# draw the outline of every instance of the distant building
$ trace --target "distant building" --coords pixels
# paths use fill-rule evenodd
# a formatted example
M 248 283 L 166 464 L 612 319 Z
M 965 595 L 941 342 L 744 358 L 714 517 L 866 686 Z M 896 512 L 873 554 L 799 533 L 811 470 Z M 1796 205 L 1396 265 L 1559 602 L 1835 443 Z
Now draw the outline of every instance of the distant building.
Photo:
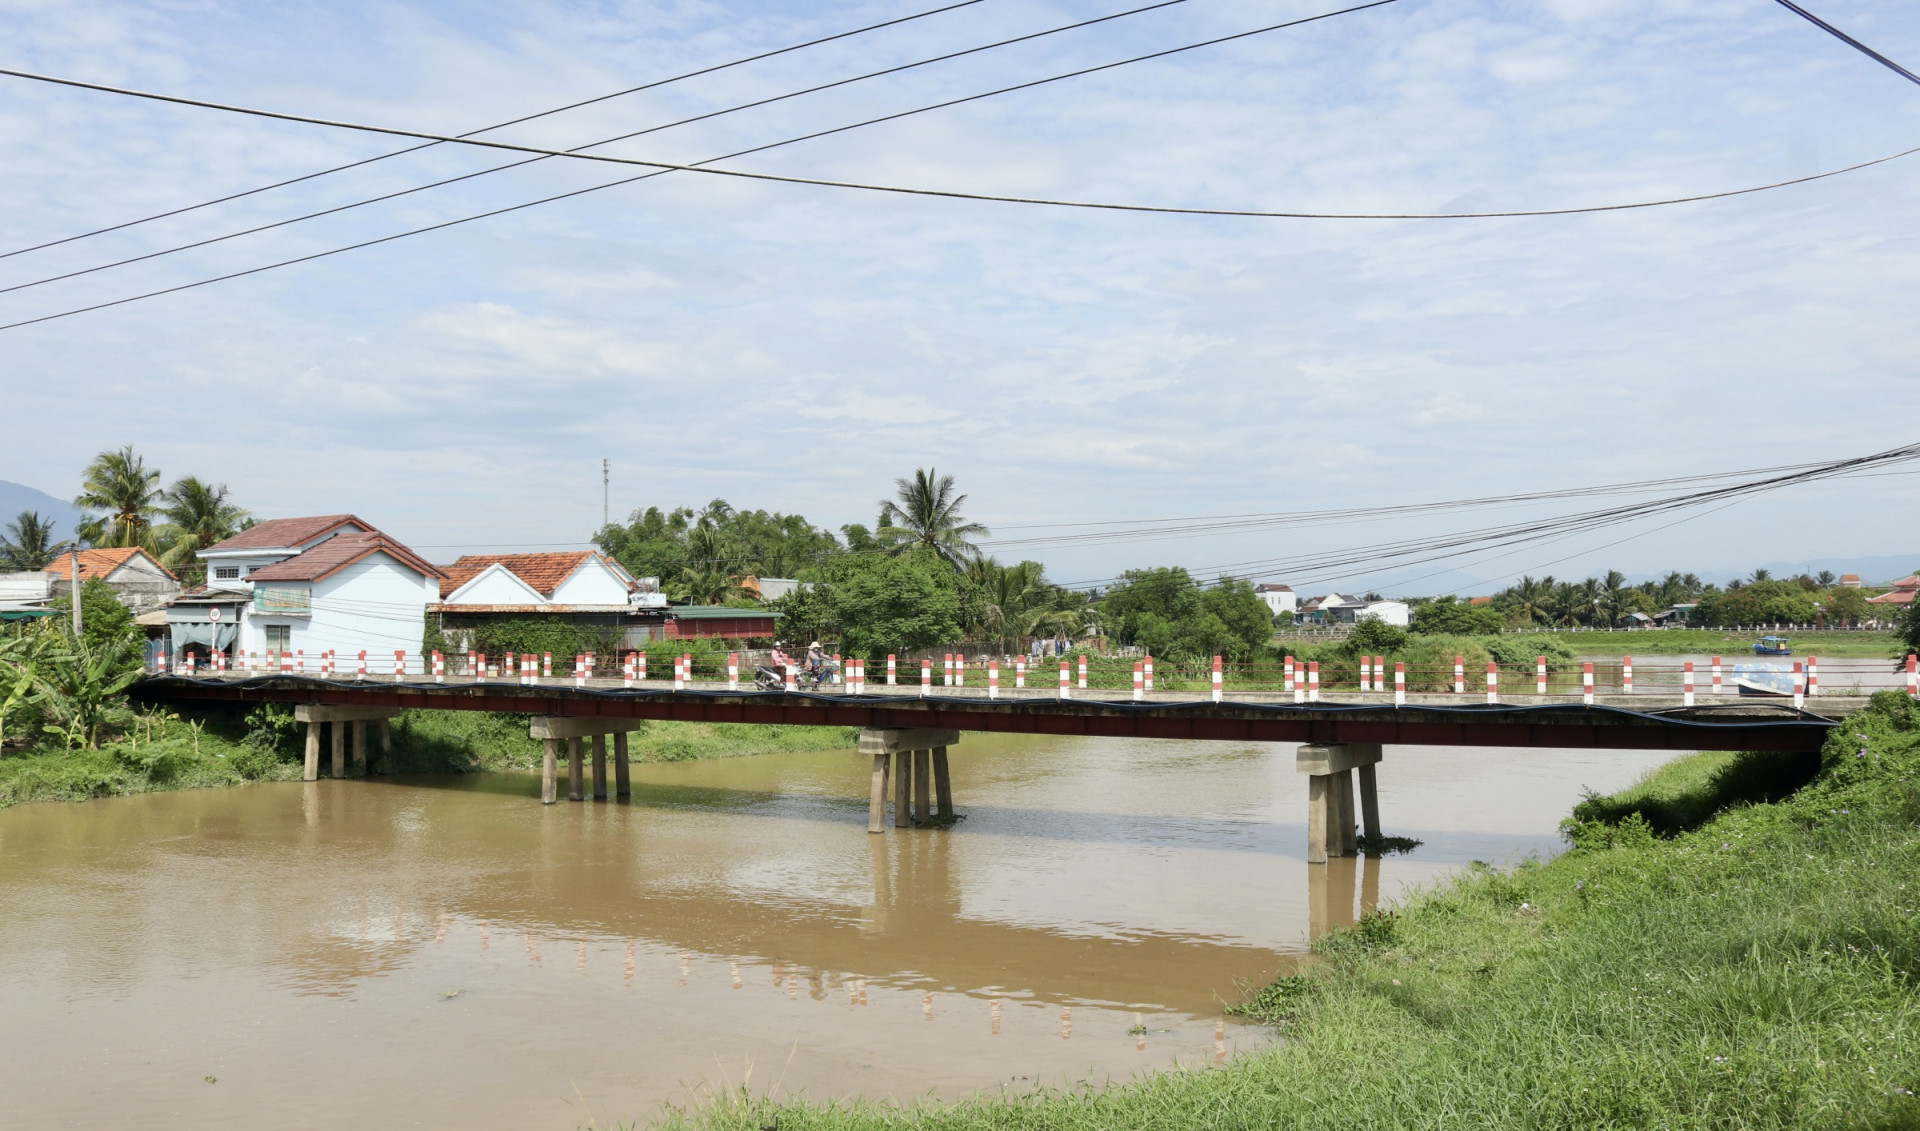
M 223 652 L 303 652 L 311 662 L 330 649 L 345 659 L 365 649 L 371 659 L 406 650 L 417 672 L 428 604 L 435 599 L 443 572 L 404 545 L 351 514 L 266 520 L 197 554 L 207 565 L 207 584 L 179 595 L 167 608 L 167 626 L 176 657 L 192 647 L 204 652 L 210 644 Z
M 1860 588 L 1862 584 L 1860 577 L 1855 574 L 1842 574 L 1838 580 L 1838 586 L 1842 588 Z
M 770 611 L 719 606 L 670 606 L 654 577 L 634 578 L 616 560 L 595 550 L 551 553 L 468 555 L 446 567 L 439 601 L 429 607 L 450 647 L 458 651 L 473 647 L 477 629 L 506 618 L 551 617 L 566 623 L 599 630 L 619 649 L 642 649 L 651 641 L 699 637 L 758 638 L 774 636 L 778 616 Z M 777 579 L 762 579 L 762 587 Z
M 129 547 L 79 550 L 79 578 L 83 585 L 89 580 L 100 579 L 113 588 L 120 600 L 137 614 L 164 607 L 182 588 L 177 576 L 165 568 L 144 549 Z M 55 558 L 43 571 L 49 577 L 52 597 L 65 596 L 72 588 L 73 552 L 68 550 Z
M 1494 601 L 1494 597 L 1490 596 L 1478 596 L 1468 598 L 1467 603 L 1469 607 L 1482 607 L 1491 606 Z
M 1293 617 L 1298 611 L 1298 597 L 1289 585 L 1282 584 L 1262 583 L 1255 586 L 1255 593 L 1265 601 L 1274 617 L 1284 616 Z
M 1311 599 L 1301 607 L 1301 612 L 1314 624 L 1349 624 L 1370 619 L 1398 627 L 1407 627 L 1411 620 L 1411 608 L 1406 602 L 1391 600 L 1369 600 L 1332 593 L 1325 596 Z
M 1920 576 L 1909 576 L 1893 583 L 1889 591 L 1868 599 L 1866 603 L 1880 605 L 1908 606 L 1913 604 L 1917 593 L 1920 593 Z

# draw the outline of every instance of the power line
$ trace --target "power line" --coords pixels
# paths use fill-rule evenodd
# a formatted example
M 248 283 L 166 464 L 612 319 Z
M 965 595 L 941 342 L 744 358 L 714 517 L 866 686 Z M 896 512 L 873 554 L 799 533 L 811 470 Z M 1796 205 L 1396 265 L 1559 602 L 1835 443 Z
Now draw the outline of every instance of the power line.
M 1920 76 L 1806 9 L 1792 0 L 1776 0 L 1780 5 L 1911 82 L 1920 85 Z
M 719 109 L 565 149 L 562 155 L 578 154 L 596 148 L 812 94 L 952 60 L 1189 2 L 1185 0 L 1161 0 L 1147 5 L 972 47 Z M 287 226 L 549 160 L 553 156 L 542 154 L 308 213 L 114 261 L 2 287 L 0 295 L 92 274 Z M 399 151 L 407 153 L 444 143 L 433 142 Z M 759 150 L 748 150 L 708 160 L 719 161 Z M 817 134 L 776 144 L 790 144 Z
M 984 2 L 980 0 L 961 0 L 947 5 L 683 73 L 607 94 L 508 120 L 458 135 L 466 138 L 699 77 L 800 50 L 896 26 Z M 121 230 L 365 166 L 447 143 L 435 140 L 284 180 L 137 219 L 23 248 L 0 253 L 2 259 Z
M 0 332 L 180 292 L 350 252 L 656 177 L 675 171 L 691 171 L 789 183 L 860 188 L 856 184 L 709 168 L 713 162 L 743 156 L 1088 74 L 1392 3 L 1398 0 L 1375 0 L 1357 7 L 1327 13 L 971 95 L 740 150 L 692 164 L 676 164 L 536 148 L 448 137 L 439 139 L 469 145 L 649 168 L 654 171 L 292 258 L 143 293 L 0 325 Z M 287 115 L 200 102 L 0 69 L 1 73 L 93 89 L 290 120 L 300 120 Z M 963 198 L 968 194 L 865 186 L 875 191 Z M 307 119 L 313 123 L 423 137 L 431 135 Z

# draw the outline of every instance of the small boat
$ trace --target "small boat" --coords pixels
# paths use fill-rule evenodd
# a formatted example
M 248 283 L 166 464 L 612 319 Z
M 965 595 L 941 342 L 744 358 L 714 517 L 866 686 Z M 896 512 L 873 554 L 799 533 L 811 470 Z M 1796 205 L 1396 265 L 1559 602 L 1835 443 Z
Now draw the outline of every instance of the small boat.
M 1761 655 L 1792 655 L 1789 639 L 1775 635 L 1769 635 L 1762 638 L 1752 646 L 1753 653 Z

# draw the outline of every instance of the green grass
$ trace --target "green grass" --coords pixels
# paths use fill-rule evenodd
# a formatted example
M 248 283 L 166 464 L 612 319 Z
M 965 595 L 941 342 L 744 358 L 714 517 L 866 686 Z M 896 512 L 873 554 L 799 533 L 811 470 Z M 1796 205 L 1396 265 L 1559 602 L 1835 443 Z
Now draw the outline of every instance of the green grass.
M 301 777 L 304 731 L 285 708 L 245 713 L 217 709 L 182 717 L 169 711 L 117 714 L 99 750 L 70 750 L 52 741 L 0 757 L 0 808 L 28 801 L 73 801 L 154 791 L 232 786 L 261 781 L 292 781 Z M 392 773 L 456 773 L 537 768 L 543 755 L 540 744 L 527 736 L 527 716 L 445 711 L 404 711 L 393 721 L 393 747 L 385 768 Z M 856 742 L 856 727 L 783 727 L 752 724 L 703 724 L 665 721 L 649 723 L 631 739 L 630 754 L 638 762 L 665 762 L 852 747 Z M 322 752 L 322 774 L 330 767 L 330 756 Z
M 1758 630 L 1735 633 L 1717 629 L 1688 629 L 1635 632 L 1530 633 L 1514 634 L 1509 638 L 1525 641 L 1549 639 L 1558 641 L 1577 654 L 1590 656 L 1720 654 L 1728 658 L 1752 658 L 1751 645 L 1767 632 Z M 1843 631 L 1782 631 L 1792 643 L 1795 657 L 1850 658 L 1867 657 L 1891 659 L 1899 649 L 1896 637 L 1892 632 Z
M 1319 941 L 1320 967 L 1260 990 L 1246 1011 L 1280 1031 L 1285 1043 L 1217 1069 L 1172 1070 L 1124 1085 L 901 1107 L 864 1102 L 825 1105 L 735 1096 L 668 1116 L 669 1127 L 714 1129 L 989 1128 L 1920 1128 L 1920 820 L 1920 709 L 1886 692 L 1830 738 L 1813 781 L 1783 800 L 1743 805 L 1737 795 L 1768 766 L 1723 755 L 1687 759 L 1610 801 L 1619 818 L 1576 821 L 1568 853 L 1506 873 L 1481 868 Z M 1672 837 L 1659 836 L 1637 808 L 1653 801 L 1727 807 Z

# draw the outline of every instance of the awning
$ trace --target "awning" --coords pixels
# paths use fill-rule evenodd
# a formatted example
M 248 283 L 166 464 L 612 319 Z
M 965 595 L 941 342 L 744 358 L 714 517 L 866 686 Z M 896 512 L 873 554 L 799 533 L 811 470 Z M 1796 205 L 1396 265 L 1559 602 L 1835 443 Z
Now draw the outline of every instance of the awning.
M 63 610 L 51 609 L 16 608 L 14 609 L 0 609 L 0 621 L 16 621 L 63 615 Z
M 189 645 L 211 646 L 215 650 L 225 652 L 230 650 L 237 636 L 238 624 L 223 622 L 217 624 L 208 622 L 175 622 L 169 624 L 173 649 L 177 653 Z

